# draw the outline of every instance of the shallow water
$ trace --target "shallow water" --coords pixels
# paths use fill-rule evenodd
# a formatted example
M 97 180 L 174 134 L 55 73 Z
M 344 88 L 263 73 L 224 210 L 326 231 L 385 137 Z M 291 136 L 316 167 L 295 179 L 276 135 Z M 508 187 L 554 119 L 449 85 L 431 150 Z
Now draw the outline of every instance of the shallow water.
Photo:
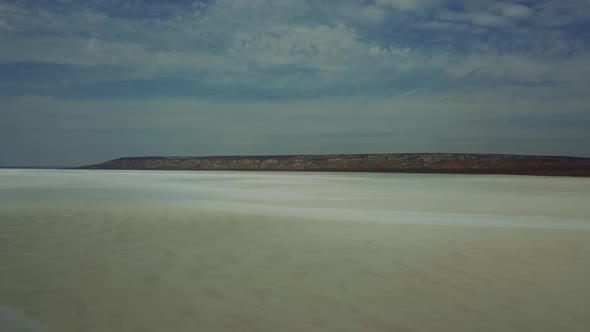
M 495 176 L 319 173 L 0 170 L 0 331 L 291 331 L 566 331 L 588 331 L 590 327 L 590 180 L 576 178 Z

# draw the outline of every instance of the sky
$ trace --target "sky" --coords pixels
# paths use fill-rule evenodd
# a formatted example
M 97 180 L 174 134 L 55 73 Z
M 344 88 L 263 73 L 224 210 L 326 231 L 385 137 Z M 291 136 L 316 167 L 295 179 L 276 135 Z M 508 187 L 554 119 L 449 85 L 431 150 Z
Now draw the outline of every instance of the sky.
M 77 166 L 125 156 L 435 152 L 507 153 L 590 156 L 590 0 L 489 1 L 485 0 L 176 0 L 172 1 L 90 0 L 0 0 L 0 166 Z

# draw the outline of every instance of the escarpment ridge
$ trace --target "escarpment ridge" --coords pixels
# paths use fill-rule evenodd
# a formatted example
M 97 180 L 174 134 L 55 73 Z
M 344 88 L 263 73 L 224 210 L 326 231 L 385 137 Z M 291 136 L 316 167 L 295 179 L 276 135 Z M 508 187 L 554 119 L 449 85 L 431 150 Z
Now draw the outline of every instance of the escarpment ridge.
M 153 157 L 129 157 L 116 159 L 98 164 L 80 167 L 82 169 L 143 170 L 215 170 L 260 171 L 371 172 L 432 173 L 484 174 L 546 175 L 551 176 L 590 176 L 590 158 L 574 157 L 495 154 L 428 153 L 405 153 L 401 154 L 344 154 L 322 155 L 279 155 L 257 156 Z

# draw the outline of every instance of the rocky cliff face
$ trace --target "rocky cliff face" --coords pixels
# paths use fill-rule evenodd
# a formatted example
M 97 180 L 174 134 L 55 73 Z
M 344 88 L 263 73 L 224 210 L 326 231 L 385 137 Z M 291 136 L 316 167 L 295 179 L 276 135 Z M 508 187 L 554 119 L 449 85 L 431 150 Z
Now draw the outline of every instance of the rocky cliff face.
M 82 167 L 86 169 L 168 170 L 237 170 L 260 171 L 336 171 L 359 172 L 406 172 L 429 173 L 464 173 L 553 175 L 584 176 L 590 176 L 590 158 L 535 156 L 508 155 L 464 154 L 371 154 L 367 155 L 296 155 L 274 156 L 231 156 L 209 157 L 133 157 L 116 159 L 100 164 Z

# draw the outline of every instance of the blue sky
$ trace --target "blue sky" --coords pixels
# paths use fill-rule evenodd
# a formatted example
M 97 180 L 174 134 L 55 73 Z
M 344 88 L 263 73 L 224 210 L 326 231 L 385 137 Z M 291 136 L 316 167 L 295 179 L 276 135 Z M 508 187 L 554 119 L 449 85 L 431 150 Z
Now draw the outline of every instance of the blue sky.
M 375 0 L 225 0 L 209 1 L 47 0 L 0 0 L 0 165 L 76 165 L 131 155 L 176 155 L 419 152 L 463 152 L 590 155 L 590 35 L 590 0 L 493 1 Z

